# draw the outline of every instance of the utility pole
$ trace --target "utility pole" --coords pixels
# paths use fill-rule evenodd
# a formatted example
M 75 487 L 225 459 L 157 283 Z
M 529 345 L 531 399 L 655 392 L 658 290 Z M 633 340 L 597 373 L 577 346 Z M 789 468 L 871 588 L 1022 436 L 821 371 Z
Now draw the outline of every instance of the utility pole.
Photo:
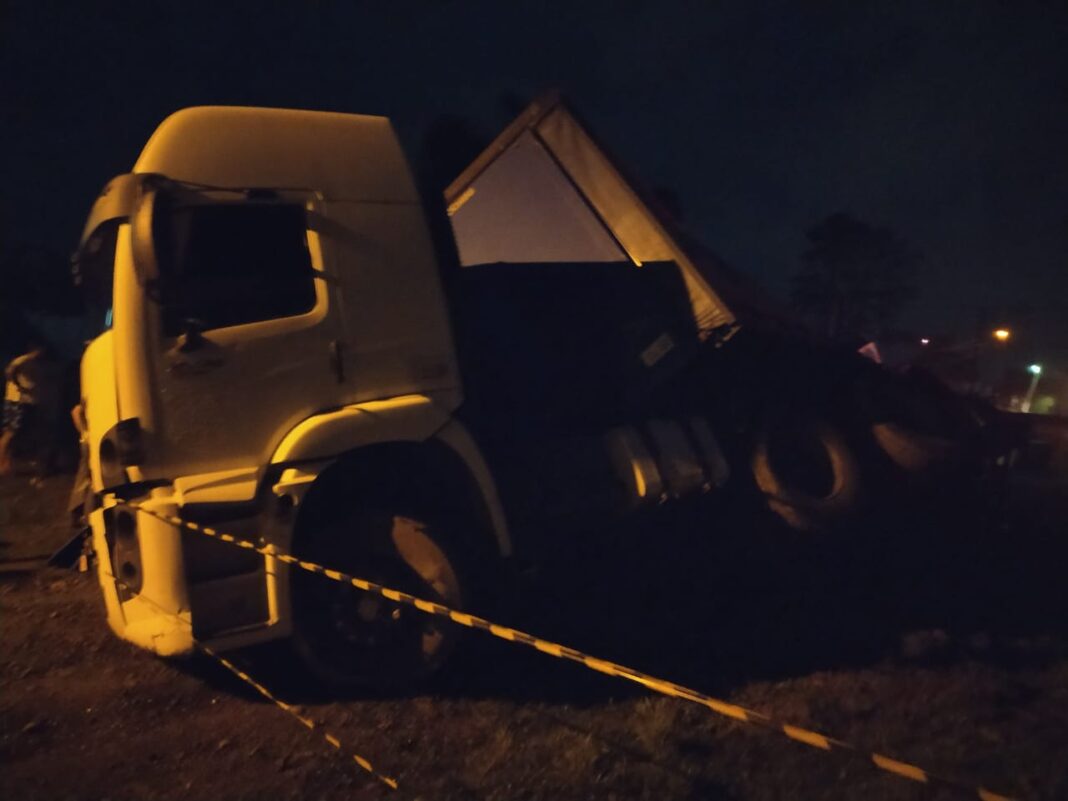
M 1042 366 L 1036 363 L 1030 365 L 1028 369 L 1032 376 L 1028 390 L 1021 404 L 1021 411 L 1024 413 L 1029 413 L 1039 379 L 1042 373 Z

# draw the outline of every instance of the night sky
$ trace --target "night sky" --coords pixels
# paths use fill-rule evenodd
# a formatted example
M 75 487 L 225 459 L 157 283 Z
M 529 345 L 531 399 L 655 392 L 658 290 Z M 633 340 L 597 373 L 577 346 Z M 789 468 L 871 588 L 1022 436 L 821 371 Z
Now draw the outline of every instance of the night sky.
M 647 185 L 672 187 L 686 212 L 686 225 L 729 263 L 783 295 L 804 245 L 804 229 L 837 210 L 892 228 L 922 251 L 921 296 L 903 320 L 916 331 L 972 336 L 981 315 L 1022 326 L 1028 358 L 1068 361 L 1068 75 L 1068 2 L 760 2 L 476 3 L 445 2 L 65 3 L 19 0 L 3 11 L 4 202 L 2 242 L 22 241 L 70 251 L 97 190 L 113 175 L 127 171 L 159 120 L 180 107 L 199 104 L 271 105 L 389 115 L 413 154 L 423 128 L 444 113 L 466 118 L 489 139 L 512 115 L 509 98 L 528 99 L 545 88 L 559 87 L 614 154 Z

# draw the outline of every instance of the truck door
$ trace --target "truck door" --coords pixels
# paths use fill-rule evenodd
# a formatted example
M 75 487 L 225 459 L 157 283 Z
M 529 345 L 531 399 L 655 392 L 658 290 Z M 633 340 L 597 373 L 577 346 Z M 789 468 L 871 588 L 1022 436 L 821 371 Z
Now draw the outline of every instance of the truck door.
M 159 334 L 155 363 L 156 421 L 147 468 L 172 476 L 261 466 L 285 432 L 312 413 L 336 404 L 341 373 L 340 344 L 318 234 L 309 228 L 310 199 L 273 197 L 269 202 L 204 202 L 173 209 L 159 227 L 158 251 L 168 254 L 161 266 L 158 288 Z

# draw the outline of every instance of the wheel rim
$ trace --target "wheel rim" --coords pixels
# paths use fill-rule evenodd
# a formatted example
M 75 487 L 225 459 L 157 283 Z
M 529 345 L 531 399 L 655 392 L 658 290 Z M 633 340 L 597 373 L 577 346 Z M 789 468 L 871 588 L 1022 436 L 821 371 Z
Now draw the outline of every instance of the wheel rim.
M 312 573 L 294 580 L 298 648 L 316 673 L 332 683 L 392 686 L 418 681 L 434 672 L 446 658 L 454 639 L 448 622 L 378 595 Z M 352 546 L 343 565 L 324 555 L 323 562 L 366 580 L 454 608 L 462 607 L 463 598 L 456 570 L 423 523 L 409 518 L 375 514 L 362 516 L 346 533 Z

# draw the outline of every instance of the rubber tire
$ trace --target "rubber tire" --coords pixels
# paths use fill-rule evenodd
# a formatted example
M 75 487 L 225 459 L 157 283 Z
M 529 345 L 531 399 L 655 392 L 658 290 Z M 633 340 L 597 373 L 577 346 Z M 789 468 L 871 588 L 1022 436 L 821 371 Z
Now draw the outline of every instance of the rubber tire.
M 895 466 L 909 474 L 918 475 L 930 475 L 947 469 L 959 462 L 961 455 L 961 449 L 958 443 L 951 439 L 922 433 L 895 422 L 877 422 L 871 425 L 872 438 L 884 454 Z
M 444 666 L 463 630 L 444 619 L 307 571 L 299 570 L 292 573 L 293 649 L 314 677 L 333 687 L 384 690 L 405 689 L 426 681 Z M 296 556 L 458 610 L 465 606 L 464 575 L 443 524 L 430 524 L 414 517 L 365 509 L 306 538 Z M 370 608 L 377 622 L 360 621 L 359 612 Z M 394 623 L 383 623 L 380 612 L 387 614 Z M 385 646 L 375 638 L 381 635 Z
M 858 380 L 855 392 L 858 407 L 866 417 L 872 440 L 879 451 L 894 467 L 912 479 L 922 480 L 944 474 L 959 466 L 965 458 L 964 437 L 964 419 L 973 417 L 962 403 L 959 414 L 947 409 L 948 400 L 938 397 L 920 382 L 895 375 L 873 374 Z
M 857 516 L 863 504 L 864 486 L 857 458 L 842 432 L 826 421 L 794 418 L 766 424 L 756 436 L 751 462 L 753 478 L 769 509 L 791 528 L 801 531 L 825 530 Z M 830 471 L 830 486 L 825 494 L 802 487 L 777 465 L 773 451 L 785 426 L 794 430 L 805 429 L 822 450 Z

